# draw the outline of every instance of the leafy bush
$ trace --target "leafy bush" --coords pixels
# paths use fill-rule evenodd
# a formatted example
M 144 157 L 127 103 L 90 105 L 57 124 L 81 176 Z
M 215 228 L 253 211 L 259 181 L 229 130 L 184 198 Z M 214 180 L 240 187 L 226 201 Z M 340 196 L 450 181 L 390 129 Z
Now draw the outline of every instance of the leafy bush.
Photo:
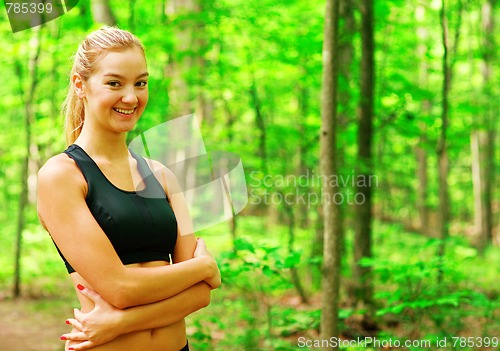
M 435 250 L 440 241 L 431 238 L 422 246 L 421 250 L 408 256 L 406 260 L 393 260 L 385 258 L 365 258 L 361 261 L 362 265 L 372 267 L 374 273 L 379 280 L 381 289 L 374 295 L 380 305 L 375 316 L 397 318 L 408 326 L 410 336 L 421 336 L 436 330 L 440 336 L 457 335 L 466 330 L 465 319 L 472 316 L 488 319 L 493 318 L 492 311 L 495 303 L 486 297 L 483 293 L 470 289 L 467 285 L 469 277 L 461 269 L 464 262 L 475 256 L 472 249 L 466 250 L 456 243 L 450 242 L 448 246 L 448 254 L 442 258 L 436 257 Z M 437 278 L 441 273 L 444 278 L 440 283 Z M 432 322 L 433 328 L 429 327 L 428 322 Z

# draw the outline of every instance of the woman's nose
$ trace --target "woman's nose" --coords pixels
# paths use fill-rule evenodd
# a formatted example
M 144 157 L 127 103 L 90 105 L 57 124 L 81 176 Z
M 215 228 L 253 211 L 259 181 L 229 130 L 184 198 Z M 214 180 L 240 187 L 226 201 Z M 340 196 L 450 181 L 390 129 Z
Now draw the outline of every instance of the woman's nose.
M 129 88 L 124 91 L 124 95 L 122 97 L 122 101 L 125 103 L 136 103 L 138 100 L 137 95 L 134 88 Z

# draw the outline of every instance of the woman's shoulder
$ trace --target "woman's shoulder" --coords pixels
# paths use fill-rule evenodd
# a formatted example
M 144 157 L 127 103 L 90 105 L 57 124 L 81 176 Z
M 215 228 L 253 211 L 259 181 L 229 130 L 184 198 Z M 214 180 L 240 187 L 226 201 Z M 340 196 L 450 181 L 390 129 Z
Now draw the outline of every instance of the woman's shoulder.
M 43 183 L 47 183 L 51 184 L 56 183 L 60 184 L 61 180 L 63 184 L 74 183 L 67 180 L 73 179 L 78 183 L 84 179 L 81 173 L 73 160 L 65 154 L 61 153 L 51 157 L 46 162 L 40 169 L 38 173 L 38 181 L 43 184 Z
M 175 177 L 174 173 L 163 164 L 160 162 L 156 160 L 148 158 L 144 158 L 151 169 L 154 173 L 164 173 L 164 174 L 169 176 L 170 177 Z
M 179 191 L 179 187 L 177 179 L 174 173 L 167 167 L 160 162 L 156 160 L 145 158 L 147 163 L 151 169 L 152 173 L 154 174 L 158 181 L 162 186 L 167 194 L 170 195 Z

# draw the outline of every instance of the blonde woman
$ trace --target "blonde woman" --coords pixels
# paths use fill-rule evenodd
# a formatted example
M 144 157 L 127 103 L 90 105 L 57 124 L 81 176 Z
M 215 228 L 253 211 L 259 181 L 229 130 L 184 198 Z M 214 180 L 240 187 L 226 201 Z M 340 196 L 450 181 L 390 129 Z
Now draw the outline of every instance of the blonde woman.
M 66 341 L 66 350 L 114 351 L 118 350 L 171 351 L 188 350 L 184 317 L 210 303 L 210 291 L 220 286 L 220 275 L 216 262 L 207 250 L 203 240 L 195 238 L 193 232 L 181 236 L 179 228 L 188 216 L 185 203 L 169 194 L 179 191 L 178 185 L 172 173 L 158 162 L 148 161 L 128 150 L 126 143 L 126 133 L 134 128 L 148 102 L 148 73 L 144 49 L 139 40 L 129 32 L 115 28 L 103 28 L 88 35 L 78 48 L 70 76 L 70 87 L 65 103 L 67 150 L 49 159 L 39 172 L 38 209 L 40 221 L 50 234 L 68 269 L 81 305 L 81 311 L 75 309 L 75 317 L 66 321 L 73 326 L 73 331 L 60 337 Z

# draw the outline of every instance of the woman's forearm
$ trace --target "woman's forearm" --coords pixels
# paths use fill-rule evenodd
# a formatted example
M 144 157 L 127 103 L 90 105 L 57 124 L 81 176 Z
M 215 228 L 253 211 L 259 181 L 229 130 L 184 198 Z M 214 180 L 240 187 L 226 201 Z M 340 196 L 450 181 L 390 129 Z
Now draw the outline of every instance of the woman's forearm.
M 206 306 L 210 303 L 210 293 L 211 289 L 206 283 L 202 282 L 187 289 L 176 295 L 164 300 L 150 304 L 128 308 L 124 310 L 120 321 L 120 325 L 122 330 L 121 334 L 129 333 L 135 331 L 146 330 L 168 326 L 181 320 L 192 313 Z
M 165 327 L 180 321 L 190 314 L 208 305 L 210 301 L 210 286 L 203 281 L 170 298 L 155 303 L 128 308 L 123 310 L 117 309 L 96 292 L 85 287 L 79 292 L 95 303 L 92 311 L 84 312 L 74 309 L 74 318 L 70 318 L 66 321 L 74 326 L 73 332 L 62 335 L 63 340 L 79 341 L 80 343 L 75 346 L 75 350 L 83 350 L 105 344 L 119 336 L 128 333 Z
M 211 281 L 211 277 L 218 275 L 217 263 L 207 255 L 192 258 L 197 243 L 193 235 L 183 235 L 176 245 L 184 248 L 185 254 L 179 263 L 163 267 L 131 268 L 124 266 L 108 237 L 96 221 L 86 203 L 81 184 L 77 181 L 68 183 L 68 173 L 74 172 L 69 164 L 56 163 L 39 173 L 39 188 L 38 209 L 39 215 L 57 246 L 69 263 L 82 278 L 108 302 L 119 309 L 161 301 L 177 294 L 202 281 L 206 281 L 213 287 L 217 287 Z
M 197 257 L 192 259 L 171 265 L 158 267 L 149 267 L 145 268 L 139 267 L 126 267 L 121 276 L 115 277 L 115 284 L 110 285 L 114 290 L 111 298 L 101 293 L 110 303 L 118 308 L 123 309 L 134 306 L 145 305 L 171 298 L 193 286 L 198 283 L 202 282 L 218 271 L 216 265 L 209 257 Z

